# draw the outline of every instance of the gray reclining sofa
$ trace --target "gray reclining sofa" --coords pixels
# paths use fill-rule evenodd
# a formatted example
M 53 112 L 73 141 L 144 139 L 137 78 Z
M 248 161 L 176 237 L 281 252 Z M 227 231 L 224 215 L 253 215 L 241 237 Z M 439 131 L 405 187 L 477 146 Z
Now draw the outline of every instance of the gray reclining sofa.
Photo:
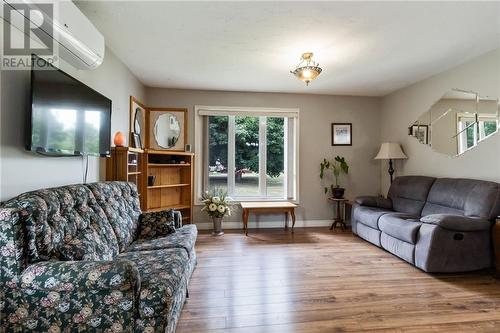
M 357 197 L 352 212 L 352 229 L 354 234 L 382 248 L 427 272 L 462 272 L 490 268 L 492 263 L 491 227 L 495 219 L 500 213 L 500 184 L 492 182 L 468 179 L 435 178 L 420 176 L 403 176 L 395 179 L 390 188 L 388 198 L 376 197 Z

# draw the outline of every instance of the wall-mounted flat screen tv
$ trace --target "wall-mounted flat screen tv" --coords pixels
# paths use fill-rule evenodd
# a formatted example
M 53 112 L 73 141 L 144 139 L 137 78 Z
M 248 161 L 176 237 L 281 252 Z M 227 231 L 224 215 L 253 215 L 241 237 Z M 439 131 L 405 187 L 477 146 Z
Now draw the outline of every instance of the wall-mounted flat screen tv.
M 76 156 L 81 155 L 110 156 L 110 134 L 112 101 L 64 72 L 52 66 L 40 58 L 33 56 L 33 64 L 31 72 L 31 107 L 27 118 L 26 149 L 32 151 L 47 155 L 60 156 Z

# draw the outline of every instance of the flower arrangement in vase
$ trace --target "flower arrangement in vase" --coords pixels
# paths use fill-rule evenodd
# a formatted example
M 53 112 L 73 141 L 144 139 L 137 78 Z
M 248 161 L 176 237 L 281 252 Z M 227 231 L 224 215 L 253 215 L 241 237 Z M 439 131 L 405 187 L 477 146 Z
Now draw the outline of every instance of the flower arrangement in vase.
M 214 229 L 211 235 L 218 236 L 225 234 L 222 229 L 222 220 L 224 216 L 231 214 L 229 199 L 227 196 L 227 192 L 222 189 L 216 188 L 206 192 L 202 196 L 202 200 L 204 204 L 202 211 L 207 211 L 207 214 L 212 218 Z

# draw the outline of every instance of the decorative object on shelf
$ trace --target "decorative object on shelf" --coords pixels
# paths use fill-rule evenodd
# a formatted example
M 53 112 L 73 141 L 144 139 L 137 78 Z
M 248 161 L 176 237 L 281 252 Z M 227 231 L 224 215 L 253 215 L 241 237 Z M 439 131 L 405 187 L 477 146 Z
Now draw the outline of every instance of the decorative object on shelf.
M 207 211 L 208 215 L 212 218 L 213 224 L 213 229 L 212 236 L 219 236 L 224 234 L 222 227 L 222 220 L 225 215 L 230 215 L 231 211 L 229 201 L 227 196 L 227 192 L 221 189 L 215 188 L 209 192 L 205 192 L 202 196 L 202 200 L 204 204 L 202 210 Z
M 150 109 L 149 112 L 150 123 L 149 134 L 149 148 L 152 149 L 161 150 L 184 151 L 187 138 L 187 109 Z
M 120 147 L 124 147 L 125 145 L 125 138 L 124 134 L 120 131 L 117 131 L 115 134 L 113 142 L 114 142 L 115 146 Z
M 148 186 L 154 186 L 156 180 L 156 176 L 152 175 L 148 175 Z
M 138 142 L 141 146 L 134 146 L 141 149 L 144 148 L 142 145 L 145 141 L 146 115 L 146 107 L 141 103 L 134 97 L 130 95 L 130 118 L 129 122 L 130 134 L 130 139 L 132 143 L 136 141 L 132 141 L 136 135 L 139 136 Z
M 496 134 L 500 131 L 500 105 L 498 97 L 492 97 L 482 96 L 475 92 L 456 89 L 453 89 L 448 91 L 426 111 L 422 114 L 413 122 L 409 126 L 408 135 L 416 138 L 419 143 L 429 146 L 435 151 L 450 156 L 456 157 L 471 149 L 473 149 L 487 139 Z
M 297 78 L 309 85 L 310 82 L 320 75 L 323 69 L 319 67 L 319 63 L 317 63 L 312 60 L 313 54 L 312 52 L 302 53 L 301 60 L 294 70 L 289 72 L 294 74 Z
M 389 160 L 389 167 L 388 172 L 390 176 L 391 185 L 393 181 L 393 176 L 394 172 L 392 159 L 405 159 L 409 158 L 403 152 L 399 143 L 387 142 L 382 144 L 379 151 L 377 155 L 374 159 L 385 160 Z
M 339 178 L 341 173 L 348 174 L 349 167 L 344 157 L 336 156 L 332 162 L 326 159 L 320 163 L 320 178 L 323 179 L 325 175 L 325 170 L 331 170 L 334 178 L 335 178 L 335 187 L 332 183 L 331 187 L 332 197 L 339 199 L 343 198 L 344 193 L 346 189 L 339 187 Z M 325 194 L 328 193 L 328 187 L 325 187 L 324 190 Z
M 191 144 L 186 144 L 185 146 L 185 150 L 186 152 L 190 152 L 192 151 L 192 147 Z
M 351 146 L 352 144 L 352 123 L 332 123 L 332 146 Z
M 142 149 L 142 145 L 140 135 L 136 133 L 132 133 L 133 143 L 135 148 Z

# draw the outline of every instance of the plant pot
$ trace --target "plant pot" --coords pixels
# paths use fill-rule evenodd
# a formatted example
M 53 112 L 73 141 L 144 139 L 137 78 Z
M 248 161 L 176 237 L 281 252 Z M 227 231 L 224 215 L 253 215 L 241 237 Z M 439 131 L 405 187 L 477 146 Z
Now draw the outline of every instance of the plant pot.
M 222 222 L 223 218 L 221 217 L 212 217 L 213 226 L 213 230 L 212 235 L 215 236 L 220 236 L 224 234 L 223 230 L 222 229 Z
M 340 187 L 335 187 L 333 185 L 331 189 L 333 198 L 340 199 L 342 199 L 344 195 L 345 189 Z

